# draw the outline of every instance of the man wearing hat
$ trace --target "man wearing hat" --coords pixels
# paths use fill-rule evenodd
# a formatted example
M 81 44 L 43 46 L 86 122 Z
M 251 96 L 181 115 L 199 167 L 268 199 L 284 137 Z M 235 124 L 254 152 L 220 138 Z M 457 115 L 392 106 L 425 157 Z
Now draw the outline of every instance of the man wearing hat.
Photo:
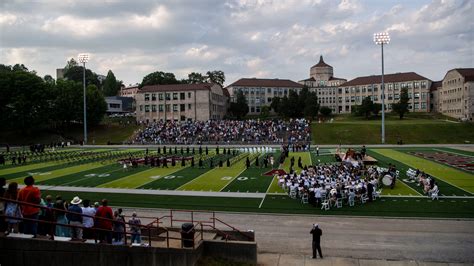
M 317 250 L 321 259 L 323 258 L 321 250 L 320 241 L 321 236 L 322 234 L 322 230 L 320 229 L 318 224 L 313 224 L 313 227 L 311 231 L 309 232 L 313 235 L 312 246 L 312 250 L 313 254 L 312 258 L 315 259 L 316 257 L 316 250 Z
M 82 224 L 83 220 L 82 213 L 82 209 L 79 205 L 82 201 L 78 196 L 74 197 L 70 203 L 72 203 L 71 204 L 68 209 L 69 213 L 65 214 L 68 220 L 70 225 L 76 226 L 78 227 L 70 227 L 71 234 L 71 238 L 75 240 L 81 240 L 82 238 Z

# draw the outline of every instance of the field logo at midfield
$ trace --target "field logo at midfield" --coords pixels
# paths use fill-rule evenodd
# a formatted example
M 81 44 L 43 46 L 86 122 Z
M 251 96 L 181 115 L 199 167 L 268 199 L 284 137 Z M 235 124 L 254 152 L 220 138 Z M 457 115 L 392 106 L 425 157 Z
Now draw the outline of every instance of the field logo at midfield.
M 111 175 L 108 173 L 99 174 L 91 173 L 92 174 L 83 175 L 86 177 L 107 177 Z
M 28 174 L 32 176 L 41 176 L 48 175 L 52 174 L 52 172 L 29 172 Z
M 227 176 L 225 176 L 220 179 L 222 180 L 232 180 L 233 177 Z

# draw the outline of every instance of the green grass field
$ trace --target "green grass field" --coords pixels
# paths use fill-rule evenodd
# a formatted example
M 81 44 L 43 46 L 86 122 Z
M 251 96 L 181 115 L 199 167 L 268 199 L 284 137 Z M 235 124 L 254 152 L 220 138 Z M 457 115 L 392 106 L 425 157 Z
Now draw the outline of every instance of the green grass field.
M 278 186 L 276 177 L 263 175 L 268 171 L 278 168 L 279 150 L 274 153 L 275 165 L 264 167 L 262 163 L 263 154 L 259 154 L 259 166 L 254 162 L 258 154 L 222 155 L 211 151 L 208 156 L 203 154 L 204 168 L 197 167 L 197 161 L 202 155 L 184 155 L 195 157 L 196 165 L 192 168 L 189 163 L 182 167 L 179 159 L 174 167 L 168 164 L 168 168 L 144 166 L 123 168 L 117 161 L 131 157 L 143 158 L 145 154 L 144 149 L 90 149 L 81 153 L 76 149 L 58 151 L 53 160 L 17 166 L 6 165 L 0 167 L 0 176 L 7 178 L 7 182 L 17 182 L 21 184 L 25 176 L 31 174 L 35 177 L 37 185 L 50 186 L 42 191 L 43 195 L 55 195 L 60 194 L 68 198 L 78 195 L 95 201 L 106 196 L 114 206 L 217 210 L 224 211 L 347 215 L 378 216 L 474 218 L 474 175 L 445 165 L 408 154 L 411 151 L 449 152 L 468 156 L 472 156 L 471 152 L 448 148 L 427 148 L 369 149 L 368 153 L 378 160 L 378 166 L 385 167 L 390 163 L 395 165 L 401 173 L 395 189 L 383 188 L 382 193 L 385 197 L 373 203 L 335 209 L 325 212 L 302 203 L 296 199 L 290 199 L 284 190 Z M 421 188 L 412 183 L 403 181 L 407 168 L 418 168 L 434 176 L 439 185 L 441 196 L 455 196 L 433 202 L 423 195 Z M 299 172 L 298 159 L 305 165 L 324 163 L 334 163 L 334 148 L 323 148 L 318 157 L 314 149 L 310 152 L 291 152 L 281 167 L 288 172 L 290 166 L 290 160 L 293 156 L 295 162 L 294 169 Z M 244 161 L 248 155 L 251 161 L 251 166 L 247 168 Z M 225 164 L 227 157 L 233 163 L 229 168 Z M 220 159 L 225 163 L 222 167 L 217 166 Z M 168 195 L 161 195 L 158 191 L 168 191 Z M 205 193 L 199 196 L 187 195 L 194 193 Z M 119 193 L 110 189 L 125 189 Z M 214 163 L 214 168 L 209 167 L 211 159 Z M 237 192 L 245 194 L 228 194 Z M 58 191 L 58 186 L 64 191 Z M 156 154 L 156 150 L 149 153 Z
M 422 116 L 414 114 L 409 114 L 407 118 L 400 120 L 391 115 L 387 116 L 386 123 L 386 144 L 395 144 L 401 139 L 406 144 L 468 143 L 474 143 L 474 123 L 460 123 L 438 119 L 434 119 L 429 115 Z M 380 118 L 376 120 L 366 120 L 362 118 L 347 116 L 339 116 L 331 123 L 312 123 L 312 139 L 314 144 L 379 144 L 381 137 L 381 123 Z M 410 115 L 416 116 L 413 119 Z

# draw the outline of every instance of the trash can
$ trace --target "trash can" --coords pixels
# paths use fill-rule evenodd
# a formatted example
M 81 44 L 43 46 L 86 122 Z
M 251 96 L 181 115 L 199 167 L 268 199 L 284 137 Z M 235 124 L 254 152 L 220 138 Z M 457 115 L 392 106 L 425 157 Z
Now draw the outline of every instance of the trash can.
M 182 224 L 181 233 L 182 243 L 182 247 L 193 247 L 195 230 L 194 227 L 195 226 L 191 223 L 184 223 Z

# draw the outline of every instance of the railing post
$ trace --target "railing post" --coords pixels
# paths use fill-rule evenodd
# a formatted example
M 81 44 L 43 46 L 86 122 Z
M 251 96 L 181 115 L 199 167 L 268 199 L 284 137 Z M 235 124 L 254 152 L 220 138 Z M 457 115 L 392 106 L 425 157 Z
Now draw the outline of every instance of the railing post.
M 167 244 L 167 248 L 169 248 L 169 232 L 167 229 L 166 234 Z
M 201 228 L 201 240 L 203 240 L 203 224 L 202 223 L 200 224 Z
M 148 237 L 149 247 L 151 247 L 151 229 L 152 228 L 148 227 Z
M 215 230 L 215 212 L 213 212 L 213 227 Z
M 122 222 L 124 227 L 123 234 L 124 232 L 124 244 L 127 245 L 127 230 L 126 225 L 128 225 L 124 222 Z
M 195 224 L 194 223 L 194 218 L 193 220 L 194 215 L 194 211 L 191 211 L 191 223 Z
M 173 211 L 174 210 L 170 209 L 170 219 L 171 227 L 173 227 Z

